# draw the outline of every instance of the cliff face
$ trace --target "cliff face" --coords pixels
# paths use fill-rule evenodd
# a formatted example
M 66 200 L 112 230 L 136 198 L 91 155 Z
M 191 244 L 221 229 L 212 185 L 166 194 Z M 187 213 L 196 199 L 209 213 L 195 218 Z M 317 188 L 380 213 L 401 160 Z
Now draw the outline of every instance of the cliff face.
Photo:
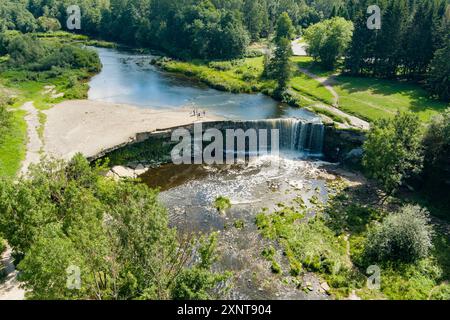
M 323 152 L 326 161 L 348 163 L 355 164 L 359 163 L 362 156 L 362 148 L 363 144 L 366 139 L 366 133 L 362 131 L 351 130 L 347 129 L 338 129 L 331 125 L 325 125 L 325 132 Z

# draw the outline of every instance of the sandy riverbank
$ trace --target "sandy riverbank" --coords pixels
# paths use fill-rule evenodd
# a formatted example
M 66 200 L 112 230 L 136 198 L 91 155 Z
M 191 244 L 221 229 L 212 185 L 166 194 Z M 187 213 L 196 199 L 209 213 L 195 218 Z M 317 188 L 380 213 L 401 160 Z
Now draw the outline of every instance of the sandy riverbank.
M 85 100 L 74 100 L 61 103 L 46 111 L 47 119 L 44 135 L 45 144 L 44 149 L 46 154 L 57 158 L 70 159 L 75 153 L 80 152 L 87 157 L 94 156 L 102 151 L 124 143 L 134 138 L 136 133 L 149 131 L 160 130 L 172 127 L 190 124 L 196 121 L 196 117 L 191 117 L 189 108 L 176 110 L 150 109 L 140 108 L 128 105 L 116 104 L 105 102 Z M 207 121 L 220 120 L 218 116 L 208 115 L 199 121 Z

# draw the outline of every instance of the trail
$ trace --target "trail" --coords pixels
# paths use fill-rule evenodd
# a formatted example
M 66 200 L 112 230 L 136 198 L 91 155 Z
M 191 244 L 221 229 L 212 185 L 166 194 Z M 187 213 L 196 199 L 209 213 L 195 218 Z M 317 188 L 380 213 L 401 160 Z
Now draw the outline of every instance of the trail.
M 365 130 L 369 130 L 370 126 L 368 122 L 357 117 L 349 114 L 339 109 L 339 95 L 336 91 L 333 86 L 334 81 L 333 78 L 335 76 L 325 77 L 320 77 L 315 74 L 304 68 L 298 68 L 298 70 L 306 75 L 322 84 L 326 90 L 327 90 L 332 94 L 333 98 L 333 106 L 323 104 L 319 104 L 315 106 L 317 107 L 331 111 L 333 113 L 349 120 L 350 126 L 358 128 Z
M 21 173 L 24 176 L 27 172 L 30 164 L 34 164 L 40 162 L 41 152 L 43 145 L 38 133 L 38 129 L 40 125 L 38 111 L 34 106 L 33 102 L 31 101 L 26 103 L 20 108 L 28 113 L 26 114 L 25 118 L 24 118 L 27 124 L 27 132 L 28 140 L 26 148 L 27 150 L 25 159 L 22 164 Z
M 0 282 L 0 300 L 24 300 L 25 296 L 25 290 L 22 289 L 18 280 L 17 279 L 18 272 L 15 268 L 11 254 L 12 252 L 11 248 L 8 246 L 6 250 L 2 255 L 0 260 L 0 264 L 4 265 L 7 276 L 4 280 Z

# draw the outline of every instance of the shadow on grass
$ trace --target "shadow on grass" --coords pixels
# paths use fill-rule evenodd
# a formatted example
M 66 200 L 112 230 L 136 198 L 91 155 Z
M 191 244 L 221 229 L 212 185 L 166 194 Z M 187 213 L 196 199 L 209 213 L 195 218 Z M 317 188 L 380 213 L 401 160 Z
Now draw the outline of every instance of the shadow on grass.
M 416 84 L 408 82 L 392 80 L 381 79 L 361 77 L 354 77 L 345 75 L 341 75 L 336 77 L 339 86 L 344 90 L 351 94 L 371 90 L 374 94 L 382 96 L 399 95 L 405 98 L 405 103 L 410 103 L 410 110 L 413 112 L 417 112 L 429 110 L 439 111 L 443 111 L 447 106 L 445 102 L 431 99 L 425 89 Z M 407 98 L 410 101 L 406 101 Z

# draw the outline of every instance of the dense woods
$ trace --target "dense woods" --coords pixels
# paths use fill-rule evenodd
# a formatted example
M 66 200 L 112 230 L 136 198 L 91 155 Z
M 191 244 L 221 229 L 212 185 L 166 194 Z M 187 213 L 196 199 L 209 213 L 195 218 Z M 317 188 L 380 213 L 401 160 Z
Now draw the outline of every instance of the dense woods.
M 178 58 L 231 59 L 243 56 L 250 41 L 254 41 L 274 35 L 278 18 L 285 12 L 293 22 L 295 34 L 300 35 L 311 25 L 334 17 L 341 17 L 354 23 L 354 31 L 347 51 L 345 46 L 330 43 L 322 48 L 322 63 L 328 67 L 335 64 L 333 56 L 346 56 L 345 69 L 349 74 L 387 78 L 403 78 L 416 81 L 426 80 L 426 86 L 432 94 L 444 100 L 448 100 L 449 78 L 442 75 L 449 72 L 448 59 L 444 59 L 449 50 L 450 10 L 447 0 L 379 0 L 375 1 L 337 0 L 332 1 L 292 0 L 92 0 L 77 1 L 81 8 L 82 20 L 81 33 L 134 46 L 158 49 Z M 24 32 L 57 30 L 66 26 L 67 8 L 73 2 L 66 0 L 23 0 L 17 1 L 5 0 L 0 5 L 0 30 L 15 29 Z M 366 25 L 368 16 L 367 9 L 369 5 L 378 5 L 381 9 L 381 30 L 369 30 Z M 313 47 L 312 51 L 317 52 L 317 39 L 310 30 L 307 34 Z M 331 57 L 324 57 L 326 52 Z

